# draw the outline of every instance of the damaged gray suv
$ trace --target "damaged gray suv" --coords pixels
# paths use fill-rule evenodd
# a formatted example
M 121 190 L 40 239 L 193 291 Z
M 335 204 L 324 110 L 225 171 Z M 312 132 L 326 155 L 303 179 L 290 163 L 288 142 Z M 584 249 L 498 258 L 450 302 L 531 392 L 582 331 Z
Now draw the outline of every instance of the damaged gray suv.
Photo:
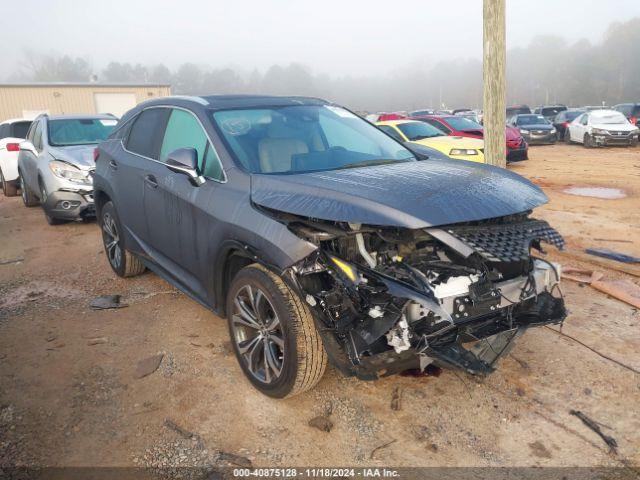
M 541 189 L 519 176 L 503 169 L 461 161 L 433 160 L 414 152 L 342 107 L 314 98 L 251 96 L 168 97 L 143 103 L 123 116 L 110 138 L 98 146 L 94 184 L 95 202 L 107 256 L 113 270 L 122 277 L 140 274 L 148 267 L 214 312 L 226 318 L 239 365 L 253 385 L 266 395 L 281 398 L 303 392 L 318 383 L 328 361 L 345 374 L 369 380 L 411 369 L 424 369 L 431 364 L 479 374 L 490 373 L 518 336 L 530 327 L 563 321 L 566 314 L 560 290 L 558 267 L 530 254 L 546 243 L 562 249 L 563 238 L 545 222 L 529 217 L 532 209 L 548 201 Z

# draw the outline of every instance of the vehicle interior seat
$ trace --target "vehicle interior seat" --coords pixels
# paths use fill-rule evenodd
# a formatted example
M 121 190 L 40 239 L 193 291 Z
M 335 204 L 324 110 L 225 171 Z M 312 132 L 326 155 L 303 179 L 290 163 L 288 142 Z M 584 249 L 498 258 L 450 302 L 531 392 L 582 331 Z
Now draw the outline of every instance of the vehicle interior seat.
M 296 131 L 280 122 L 275 121 L 269 126 L 266 137 L 260 140 L 258 147 L 258 152 L 261 171 L 266 173 L 273 172 L 281 172 L 290 171 L 292 166 L 292 157 L 295 155 L 309 153 L 309 148 L 307 144 L 296 135 Z

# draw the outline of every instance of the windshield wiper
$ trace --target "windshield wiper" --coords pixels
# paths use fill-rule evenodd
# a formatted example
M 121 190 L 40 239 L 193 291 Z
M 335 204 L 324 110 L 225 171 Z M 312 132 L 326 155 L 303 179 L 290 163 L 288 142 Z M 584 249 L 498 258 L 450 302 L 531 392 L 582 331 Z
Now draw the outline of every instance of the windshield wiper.
M 335 168 L 335 170 L 347 169 L 354 168 L 364 167 L 377 165 L 381 165 L 394 163 L 405 162 L 411 161 L 411 157 L 406 159 L 384 159 L 374 160 L 363 162 L 350 164 Z

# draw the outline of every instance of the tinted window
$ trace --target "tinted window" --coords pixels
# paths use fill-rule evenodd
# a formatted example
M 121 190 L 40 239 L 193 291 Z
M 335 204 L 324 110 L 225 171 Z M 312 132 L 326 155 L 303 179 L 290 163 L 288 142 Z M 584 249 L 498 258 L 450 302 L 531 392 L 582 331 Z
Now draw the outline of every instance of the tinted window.
M 159 143 L 163 134 L 163 129 L 166 119 L 170 112 L 168 108 L 151 108 L 144 111 L 135 119 L 130 131 L 126 146 L 127 150 L 152 159 L 158 159 Z
M 192 114 L 186 111 L 177 109 L 173 109 L 169 118 L 164 136 L 160 153 L 160 158 L 163 162 L 170 153 L 179 148 L 194 148 L 198 154 L 198 166 L 199 170 L 203 175 L 217 179 L 221 179 L 221 169 L 219 159 L 212 148 L 202 127 L 196 117 Z
M 389 135 L 393 138 L 401 142 L 402 142 L 406 141 L 402 137 L 399 132 L 396 131 L 393 127 L 386 125 L 382 125 L 378 127 L 378 128 Z
M 117 123 L 117 120 L 113 119 L 79 118 L 81 119 L 58 119 L 49 121 L 47 127 L 49 144 L 53 146 L 61 146 L 86 145 L 99 143 L 107 138 Z
M 10 132 L 9 136 L 17 138 L 26 138 L 27 133 L 32 122 L 16 122 L 10 125 Z
M 4 125 L 0 125 L 0 139 L 7 138 L 9 135 L 9 125 L 7 124 L 2 124 Z

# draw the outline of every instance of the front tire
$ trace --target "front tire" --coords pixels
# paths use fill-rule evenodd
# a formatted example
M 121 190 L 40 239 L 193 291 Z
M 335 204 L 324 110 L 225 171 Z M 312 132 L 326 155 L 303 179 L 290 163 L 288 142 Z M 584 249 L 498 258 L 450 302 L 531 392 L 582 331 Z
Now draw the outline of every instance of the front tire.
M 99 224 L 102 231 L 103 244 L 107 258 L 111 267 L 116 274 L 121 277 L 130 277 L 139 275 L 145 271 L 145 267 L 141 260 L 131 252 L 125 248 L 124 241 L 122 234 L 123 230 L 113 202 L 109 201 L 100 209 L 100 219 Z
M 59 225 L 67 222 L 66 221 L 52 216 L 47 209 L 46 203 L 48 196 L 46 190 L 42 181 L 40 181 L 40 201 L 44 214 L 46 220 L 49 225 Z
M 6 197 L 12 197 L 17 195 L 17 186 L 13 183 L 7 182 L 3 175 L 3 173 L 1 169 L 0 170 L 0 188 L 1 186 L 3 192 Z
M 265 395 L 275 398 L 291 397 L 314 387 L 321 378 L 326 368 L 327 358 L 320 335 L 316 329 L 313 317 L 306 304 L 286 284 L 279 276 L 256 263 L 241 270 L 233 279 L 227 298 L 227 313 L 230 335 L 236 356 L 244 373 L 255 388 Z
M 583 139 L 583 143 L 586 148 L 592 148 L 595 146 L 592 144 L 592 140 L 590 135 L 589 134 L 585 134 Z
M 29 208 L 37 206 L 39 203 L 39 201 L 35 194 L 30 189 L 25 181 L 21 172 L 19 172 L 19 179 L 20 183 L 21 195 L 24 205 Z

